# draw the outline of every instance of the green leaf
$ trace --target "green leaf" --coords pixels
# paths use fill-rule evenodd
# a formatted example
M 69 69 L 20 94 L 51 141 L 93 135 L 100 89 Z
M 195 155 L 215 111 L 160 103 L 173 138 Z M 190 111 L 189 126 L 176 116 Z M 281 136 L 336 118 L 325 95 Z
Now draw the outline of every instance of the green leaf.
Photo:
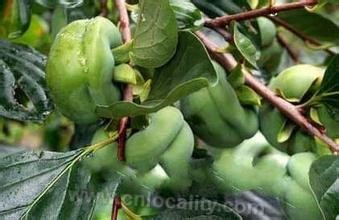
M 188 0 L 170 0 L 170 4 L 175 14 L 177 22 L 178 27 L 182 30 L 193 29 L 197 29 L 203 25 L 204 20 L 202 16 L 202 14 L 198 8 Z
M 124 44 L 112 49 L 113 56 L 116 64 L 127 63 L 128 63 L 130 59 L 129 54 L 132 49 L 132 41 L 131 41 Z
M 15 38 L 19 37 L 24 34 L 24 33 L 28 28 L 30 24 L 31 16 L 31 10 L 32 0 L 2 0 L 0 3 L 0 38 Z
M 237 220 L 242 219 L 239 215 L 235 213 L 232 209 L 225 205 L 220 203 L 208 200 L 192 201 L 180 201 L 176 205 L 176 209 L 169 209 L 164 211 L 154 219 L 157 220 L 166 220 L 179 219 L 202 220 L 212 219 L 219 220 Z
M 309 174 L 309 179 L 312 190 L 314 193 L 326 219 L 339 219 L 339 157 L 332 155 L 326 155 L 321 157 L 313 163 L 310 169 Z
M 124 63 L 125 64 L 122 64 L 115 66 L 113 76 L 114 81 L 130 84 L 137 84 L 137 74 L 135 70 L 129 65 Z
M 2 145 L 0 143 L 0 158 L 5 155 L 9 153 L 17 151 L 17 150 L 21 148 L 8 146 Z
M 46 87 L 45 74 L 44 70 L 46 61 L 46 57 L 33 49 L 25 46 L 9 43 L 5 41 L 0 41 L 0 116 L 21 121 L 43 121 L 53 109 Z
M 283 20 L 291 26 L 297 30 L 310 37 L 328 46 L 331 45 L 339 45 L 339 26 L 335 23 L 329 19 L 319 14 L 315 13 L 311 13 L 304 9 L 297 10 L 292 10 L 284 12 L 280 12 L 278 15 L 278 18 Z
M 324 95 L 322 96 L 330 95 L 334 92 L 339 92 L 339 55 L 336 55 L 331 61 L 326 70 L 318 93 L 319 94 Z
M 334 4 L 334 5 L 338 4 L 338 0 L 318 0 L 318 3 L 317 4 L 313 6 L 307 7 L 306 8 L 308 11 L 313 12 L 321 11 L 322 8 L 328 4 Z
M 49 28 L 49 24 L 41 17 L 35 14 L 33 14 L 31 18 L 31 21 L 29 27 L 25 33 L 21 36 L 20 37 L 15 39 L 11 39 L 11 42 L 16 43 L 28 45 L 34 48 L 41 48 L 45 45 L 49 45 L 50 43 Z
M 35 205 L 25 218 L 29 219 L 88 219 L 92 216 L 93 210 L 95 206 L 96 199 L 94 191 L 90 187 L 90 182 L 91 178 L 90 174 L 87 170 L 80 167 L 73 167 L 69 174 L 61 178 L 58 183 L 56 183 L 54 187 L 48 191 L 46 193 L 36 205 Z
M 326 70 L 319 90 L 317 94 L 317 98 L 320 99 L 320 102 L 324 103 L 328 109 L 332 117 L 336 119 L 339 119 L 339 55 L 336 55 L 331 61 Z
M 245 105 L 256 106 L 260 106 L 261 104 L 261 97 L 251 88 L 245 85 L 244 85 L 235 89 L 235 91 L 238 97 L 241 104 Z
M 180 32 L 178 47 L 176 54 L 167 64 L 160 68 L 156 69 L 152 81 L 151 90 L 147 99 L 140 104 L 120 101 L 109 106 L 97 106 L 97 112 L 101 117 L 112 118 L 118 118 L 126 116 L 134 117 L 135 116 L 147 114 L 158 110 L 173 103 L 182 97 L 190 94 L 198 90 L 216 82 L 216 73 L 215 71 L 208 53 L 201 42 L 193 33 L 184 31 L 185 32 Z
M 177 28 L 175 15 L 167 0 L 149 1 L 145 0 L 141 0 L 138 21 L 134 35 L 132 49 L 130 56 L 132 62 L 137 65 L 148 68 L 156 68 L 161 66 L 168 62 L 174 54 L 176 49 L 178 38 Z
M 312 121 L 322 126 L 323 126 L 323 124 L 320 120 L 318 110 L 316 108 L 312 107 L 311 107 L 309 111 L 309 116 Z
M 252 9 L 258 8 L 256 7 L 258 6 L 260 1 L 258 0 L 247 0 L 248 3 Z
M 242 70 L 242 65 L 240 64 L 238 64 L 231 72 L 227 77 L 227 81 L 231 84 L 231 86 L 235 89 L 243 85 L 244 85 L 245 81 L 245 77 Z
M 66 8 L 74 8 L 82 5 L 84 1 L 84 0 L 51 0 L 36 0 L 34 1 L 45 7 L 52 8 L 54 8 L 60 5 Z
M 240 32 L 239 28 L 237 23 L 233 22 L 233 34 L 234 42 L 236 47 L 240 53 L 245 59 L 251 65 L 256 68 L 257 68 L 257 64 L 256 62 L 260 55 L 258 51 L 253 43 L 247 36 Z
M 57 219 L 65 200 L 66 194 L 69 184 L 74 184 L 70 182 L 73 165 L 86 155 L 87 151 L 84 149 L 65 153 L 57 153 L 45 151 L 37 152 L 33 152 L 21 151 L 4 156 L 0 158 L 0 219 Z M 84 184 L 85 180 L 81 183 L 83 179 L 78 179 L 79 184 Z
M 98 199 L 95 193 L 96 192 L 92 187 L 91 174 L 88 170 L 81 167 L 82 166 L 78 166 L 73 168 L 69 178 L 67 190 L 66 194 L 64 198 L 63 204 L 58 216 L 58 219 L 90 219 L 93 213 L 97 199 Z M 31 215 L 36 218 L 38 216 Z M 52 203 L 54 202 L 50 201 Z
M 283 143 L 290 139 L 294 130 L 295 130 L 296 126 L 294 123 L 291 123 L 286 120 L 285 120 L 284 124 L 281 128 L 277 136 L 277 142 L 279 143 Z

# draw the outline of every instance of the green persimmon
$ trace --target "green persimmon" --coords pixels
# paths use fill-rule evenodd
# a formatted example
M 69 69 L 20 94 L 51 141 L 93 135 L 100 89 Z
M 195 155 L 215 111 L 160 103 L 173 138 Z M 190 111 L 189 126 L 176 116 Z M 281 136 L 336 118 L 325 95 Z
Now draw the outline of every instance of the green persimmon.
M 301 65 L 296 65 L 286 69 L 283 71 L 276 77 L 271 80 L 269 87 L 278 94 L 285 98 L 287 100 L 291 102 L 300 103 L 305 97 L 307 93 L 314 93 L 320 86 L 321 81 L 324 73 L 324 69 L 314 66 L 306 64 L 299 64 Z
M 175 140 L 171 144 L 170 148 L 161 156 L 160 164 L 163 168 L 170 178 L 166 183 L 166 185 L 173 190 L 185 189 L 191 185 L 191 180 L 189 172 L 190 168 L 190 160 L 193 152 L 194 140 L 192 131 L 187 123 L 185 122 L 182 129 Z
M 215 86 L 202 89 L 186 97 L 181 100 L 180 107 L 184 115 L 185 119 L 189 124 L 196 135 L 209 145 L 223 148 L 236 146 L 244 140 L 253 136 L 258 131 L 258 120 L 256 110 L 251 106 L 242 106 L 235 91 L 226 79 L 226 74 L 223 68 L 219 64 L 214 63 L 218 78 L 218 82 Z
M 303 188 L 299 185 L 292 179 L 287 179 L 290 181 L 286 181 L 287 188 L 285 196 L 283 201 L 285 213 L 289 216 L 291 220 L 297 220 L 301 219 L 316 220 L 322 219 L 321 213 L 317 205 L 317 203 L 310 190 Z
M 302 187 L 306 189 L 309 186 L 308 181 L 309 181 L 308 172 L 312 163 L 316 158 L 314 154 L 313 153 L 305 152 L 306 153 L 301 153 L 293 155 L 290 158 L 287 165 L 287 169 L 290 176 Z
M 121 193 L 127 193 L 133 195 L 147 195 L 147 193 L 152 192 L 157 189 L 163 186 L 165 181 L 169 181 L 169 177 L 160 165 L 155 166 L 154 168 L 147 172 L 139 172 L 126 165 L 126 163 L 118 160 L 117 155 L 118 146 L 117 143 L 112 143 L 95 152 L 88 158 L 84 161 L 84 165 L 93 173 L 112 171 L 118 174 L 123 178 L 124 186 L 121 190 Z M 106 140 L 110 138 L 109 133 L 102 128 L 99 128 L 95 133 L 92 139 L 91 145 L 96 144 Z
M 312 101 L 312 99 L 319 89 L 324 75 L 324 69 L 322 68 L 306 64 L 301 64 L 290 67 L 281 72 L 277 77 L 273 78 L 269 84 L 269 86 L 275 93 L 291 103 L 304 106 L 304 110 L 309 116 L 309 120 L 317 120 L 313 123 L 318 123 L 325 127 L 327 135 L 335 139 L 339 137 L 339 123 L 330 114 L 326 106 Z M 270 144 L 275 147 L 290 154 L 301 152 L 309 151 L 320 154 L 327 153 L 316 141 L 314 137 L 311 136 L 290 121 L 278 110 L 268 102 L 264 102 L 260 109 L 259 113 L 260 129 Z
M 283 52 L 283 49 L 276 39 L 274 39 L 272 43 L 268 46 L 262 48 L 259 60 L 257 62 L 259 66 L 263 68 L 267 71 L 269 72 L 273 72 L 279 67 L 281 60 Z
M 267 18 L 263 17 L 259 17 L 257 20 L 259 36 L 261 41 L 260 48 L 261 51 L 259 60 L 257 62 L 258 66 L 261 68 L 274 75 L 276 70 L 279 66 L 280 65 L 283 52 L 283 49 L 276 38 L 277 33 L 277 29 L 273 22 Z
M 144 195 L 155 190 L 168 190 L 172 192 L 178 192 L 186 189 L 191 185 L 190 166 L 190 159 L 193 153 L 194 141 L 194 137 L 189 125 L 185 122 L 181 113 L 177 108 L 171 107 L 165 107 L 157 112 L 150 114 L 148 118 L 149 122 L 148 126 L 130 135 L 126 142 L 125 154 L 126 162 L 119 161 L 116 157 L 117 153 L 117 143 L 111 144 L 98 151 L 94 152 L 92 156 L 86 160 L 86 164 L 92 171 L 97 172 L 110 169 L 118 173 L 122 176 L 124 184 L 120 192 L 121 194 Z M 93 136 L 92 144 L 98 143 L 108 139 L 110 135 L 101 128 Z
M 114 68 L 115 64 L 111 49 L 118 46 L 122 43 L 119 31 L 117 27 L 107 19 L 102 17 L 97 17 L 92 19 L 77 20 L 69 24 L 59 32 L 51 48 L 48 59 L 46 72 L 47 76 L 47 83 L 51 96 L 57 107 L 64 115 L 79 124 L 86 124 L 95 122 L 99 118 L 95 113 L 96 105 L 109 105 L 120 99 L 120 91 L 112 82 Z
M 286 140 L 279 140 L 279 136 L 284 130 L 287 123 L 291 123 L 286 118 L 280 111 L 268 103 L 266 101 L 261 107 L 259 113 L 260 126 L 260 130 L 264 135 L 269 143 L 276 148 L 280 150 L 289 154 L 298 153 L 308 151 L 316 152 L 317 148 L 316 144 L 313 138 L 304 131 L 300 129 L 292 128 L 295 129 Z
M 155 191 L 163 189 L 166 183 L 170 178 L 163 169 L 160 165 L 156 165 L 154 168 L 149 171 L 145 172 L 139 172 L 134 169 L 134 173 L 123 173 L 122 178 L 122 183 L 119 187 L 119 195 L 140 196 L 148 196 Z
M 111 170 L 126 176 L 127 175 L 133 175 L 136 173 L 132 169 L 127 166 L 121 161 L 118 160 L 117 155 L 118 146 L 117 143 L 113 143 L 106 146 L 101 149 L 94 152 L 93 153 L 89 158 L 85 160 L 86 167 L 89 168 L 92 172 L 97 173 L 103 171 Z M 93 136 L 91 143 L 93 145 L 104 141 L 109 139 L 110 137 L 109 132 L 105 132 L 104 128 L 99 128 L 95 133 Z
M 262 47 L 266 47 L 270 45 L 274 40 L 276 36 L 277 32 L 276 26 L 275 25 L 272 21 L 267 18 L 263 17 L 259 17 L 257 20 L 258 25 L 260 34 L 261 44 Z
M 312 163 L 316 158 L 314 154 L 310 153 L 302 153 L 296 154 L 291 157 L 282 152 L 278 151 L 266 144 L 257 144 L 250 140 L 243 143 L 234 149 L 227 149 L 223 150 L 219 157 L 217 157 L 212 166 L 212 176 L 218 189 L 222 192 L 237 192 L 251 190 L 259 191 L 267 195 L 280 198 L 285 212 L 289 218 L 293 220 L 306 219 L 321 219 L 321 213 L 319 208 L 310 188 L 308 172 Z
M 286 166 L 289 160 L 289 156 L 272 148 L 266 144 L 258 144 L 249 140 L 250 141 L 245 141 L 236 148 L 228 149 L 223 150 L 219 157 L 213 162 L 213 175 L 215 176 L 216 184 L 220 190 L 234 192 L 250 190 L 254 189 L 263 191 L 269 194 L 275 194 L 277 189 L 274 188 L 272 184 L 280 181 L 284 176 L 286 172 Z
M 148 171 L 155 167 L 158 163 L 160 158 L 175 139 L 180 132 L 184 124 L 184 120 L 182 115 L 179 110 L 173 107 L 167 107 L 153 114 L 149 114 L 149 124 L 146 128 L 135 133 L 130 137 L 128 139 L 126 145 L 126 161 L 128 165 L 141 171 Z
M 295 219 L 315 219 L 313 220 L 321 219 L 321 214 L 316 201 L 309 185 L 309 177 L 308 173 L 312 163 L 316 158 L 314 154 L 305 152 L 307 153 L 299 153 L 291 156 L 287 165 L 287 170 L 288 176 L 284 177 L 285 187 L 286 187 L 284 196 L 286 203 L 284 203 L 285 210 L 288 216 L 292 216 L 294 220 Z
M 183 116 L 179 110 L 173 107 L 165 107 L 157 112 L 149 115 L 149 125 L 145 128 L 131 135 L 126 142 L 126 164 L 131 167 L 142 173 L 149 171 L 159 164 L 171 179 L 171 183 L 168 183 L 174 188 L 179 188 L 188 186 L 190 184 L 189 173 L 189 160 L 193 152 L 194 142 L 193 134 L 189 126 L 184 120 Z

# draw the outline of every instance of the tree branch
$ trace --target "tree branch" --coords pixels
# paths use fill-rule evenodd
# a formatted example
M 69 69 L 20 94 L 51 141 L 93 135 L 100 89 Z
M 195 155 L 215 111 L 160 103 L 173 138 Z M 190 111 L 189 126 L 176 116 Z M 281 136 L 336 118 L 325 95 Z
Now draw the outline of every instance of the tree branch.
M 131 32 L 129 22 L 129 18 L 127 10 L 125 3 L 125 0 L 115 0 L 116 5 L 117 9 L 119 12 L 119 25 L 124 43 L 131 41 Z M 118 132 L 119 132 L 118 145 L 118 159 L 121 161 L 125 161 L 125 149 L 126 135 L 129 122 L 129 117 L 125 117 L 120 120 Z M 133 100 L 133 96 L 132 89 L 128 84 L 124 90 L 123 100 L 132 102 Z
M 270 7 L 263 8 L 247 11 L 244 12 L 231 15 L 227 15 L 210 20 L 205 21 L 205 26 L 210 27 L 222 27 L 227 25 L 232 21 L 242 21 L 252 19 L 258 17 L 276 13 L 284 11 L 296 9 L 303 8 L 306 6 L 311 6 L 315 5 L 319 1 L 315 0 L 304 0 L 304 1 L 289 3 L 284 4 Z
M 275 17 L 269 16 L 265 16 L 276 24 L 281 26 L 292 33 L 296 36 L 301 39 L 305 42 L 308 42 L 317 46 L 321 46 L 322 45 L 321 42 L 320 42 L 315 39 L 311 37 L 310 37 L 301 31 L 295 28 L 285 21 L 281 19 Z M 323 50 L 325 51 L 330 55 L 335 55 L 335 53 L 327 48 Z
M 129 26 L 130 26 L 129 22 L 129 18 L 126 6 L 125 0 L 115 0 L 116 6 L 119 13 L 119 23 L 120 29 L 122 33 L 123 41 L 125 42 L 129 42 L 131 39 L 131 31 Z
M 121 208 L 121 201 L 120 197 L 118 197 L 114 199 L 112 207 L 112 213 L 111 220 L 117 220 L 118 216 L 119 209 Z
M 256 92 L 279 110 L 283 114 L 292 121 L 303 129 L 309 134 L 318 138 L 328 145 L 332 152 L 337 153 L 339 152 L 339 146 L 330 138 L 311 123 L 304 116 L 297 107 L 290 103 L 279 97 L 272 91 L 256 79 L 248 72 L 244 70 L 246 84 L 252 88 Z M 217 52 L 217 45 L 213 42 L 208 39 L 205 35 L 200 32 L 196 32 L 197 35 L 203 42 L 213 58 L 219 62 L 225 69 L 231 70 L 236 67 L 237 63 L 235 59 L 231 54 L 227 53 L 221 53 Z
M 117 9 L 119 13 L 119 25 L 122 36 L 124 43 L 131 41 L 131 33 L 128 14 L 125 2 L 125 0 L 115 0 L 115 2 Z M 118 145 L 118 149 L 117 156 L 120 161 L 125 161 L 125 150 L 127 130 L 129 122 L 129 117 L 125 117 L 120 120 L 118 132 L 119 132 Z M 111 218 L 112 216 L 112 220 L 116 220 L 117 219 L 118 211 L 121 207 L 121 201 L 120 197 L 116 197 L 113 202 L 112 213 Z M 126 86 L 123 92 L 123 100 L 132 102 L 133 100 L 133 94 L 131 86 L 127 85 Z
M 294 63 L 299 63 L 299 54 L 293 49 L 291 47 L 285 39 L 279 34 L 277 34 L 277 39 L 280 45 L 285 48 L 289 56 L 290 56 Z

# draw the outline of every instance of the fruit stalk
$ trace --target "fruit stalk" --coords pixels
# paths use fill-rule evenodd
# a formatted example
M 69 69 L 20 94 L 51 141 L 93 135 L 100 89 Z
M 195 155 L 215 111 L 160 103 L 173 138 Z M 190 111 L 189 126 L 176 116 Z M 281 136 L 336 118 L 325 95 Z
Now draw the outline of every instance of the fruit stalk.
M 121 201 L 120 197 L 118 197 L 114 199 L 112 207 L 112 215 L 111 220 L 116 220 L 118 217 L 118 212 L 121 207 Z
M 309 134 L 318 138 L 328 145 L 330 149 L 333 153 L 338 154 L 339 152 L 339 147 L 337 143 L 321 131 L 315 126 L 307 120 L 307 119 L 297 107 L 290 103 L 279 97 L 272 91 L 256 79 L 248 71 L 244 71 L 246 84 L 250 87 L 261 96 L 271 103 L 274 106 L 283 114 L 303 129 Z M 221 53 L 217 51 L 218 46 L 213 42 L 207 38 L 204 34 L 200 32 L 196 32 L 196 34 L 202 41 L 210 53 L 212 57 L 218 61 L 225 69 L 231 70 L 237 66 L 237 62 L 231 54 L 227 53 Z
M 313 6 L 317 4 L 319 2 L 316 0 L 305 0 L 303 1 L 283 4 L 275 6 L 268 7 L 247 11 L 231 15 L 227 15 L 210 20 L 206 20 L 205 22 L 205 26 L 210 27 L 223 27 L 227 25 L 232 21 L 242 21 L 247 20 L 258 17 L 273 14 L 275 14 L 279 12 L 284 11 L 296 9 L 303 8 L 307 6 Z
M 299 54 L 295 51 L 291 47 L 284 37 L 279 34 L 277 34 L 277 39 L 281 46 L 284 47 L 291 58 L 296 64 L 299 63 Z
M 119 12 L 119 25 L 124 43 L 131 41 L 131 31 L 129 25 L 129 17 L 127 11 L 125 0 L 117 0 L 115 1 L 117 9 Z M 122 161 L 125 161 L 125 152 L 126 132 L 128 125 L 129 121 L 129 117 L 125 117 L 120 120 L 119 127 L 118 132 L 119 130 L 118 149 L 118 159 Z M 124 88 L 124 92 L 123 99 L 126 101 L 133 101 L 133 97 L 132 88 L 128 85 Z
M 125 0 L 115 0 L 115 2 L 117 9 L 119 13 L 119 25 L 123 40 L 124 43 L 131 41 L 131 31 L 129 25 L 129 18 L 126 6 L 126 4 Z M 127 130 L 129 122 L 129 117 L 125 117 L 120 120 L 119 124 L 118 135 L 119 133 L 118 142 L 118 149 L 117 156 L 120 161 L 125 161 L 125 150 Z M 121 207 L 121 201 L 120 197 L 115 197 L 113 203 L 112 212 L 111 216 L 112 220 L 116 220 L 118 215 L 118 211 Z M 128 85 L 127 84 L 123 92 L 123 99 L 126 101 L 133 101 L 133 95 L 132 88 Z
M 299 38 L 305 42 L 308 42 L 317 46 L 321 46 L 322 45 L 321 42 L 320 42 L 315 39 L 311 37 L 310 37 L 301 31 L 295 28 L 288 23 L 281 19 L 271 16 L 265 16 L 269 19 L 276 24 L 284 28 L 295 35 L 295 36 Z M 335 55 L 335 53 L 328 48 L 324 48 L 324 51 L 328 53 L 330 55 Z

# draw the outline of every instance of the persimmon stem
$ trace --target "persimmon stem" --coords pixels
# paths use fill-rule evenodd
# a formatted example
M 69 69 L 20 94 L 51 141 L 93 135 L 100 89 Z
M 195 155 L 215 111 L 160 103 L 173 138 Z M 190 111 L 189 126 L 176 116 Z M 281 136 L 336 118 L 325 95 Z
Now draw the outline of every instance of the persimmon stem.
M 277 34 L 277 39 L 280 45 L 285 48 L 289 56 L 290 56 L 294 63 L 299 63 L 299 54 L 292 48 L 291 47 L 284 37 L 282 36 L 280 35 L 282 34 Z
M 122 206 L 121 205 L 121 198 L 119 197 L 115 197 L 117 198 L 114 198 L 112 206 L 112 213 L 111 220 L 117 220 L 118 218 L 118 213 Z
M 315 39 L 311 37 L 310 37 L 301 31 L 295 28 L 285 21 L 281 19 L 275 17 L 269 16 L 265 16 L 276 24 L 284 28 L 305 42 L 308 42 L 316 46 L 321 46 L 321 42 L 320 42 Z M 335 53 L 329 49 L 325 47 L 324 51 L 328 53 L 330 55 L 335 55 Z
M 129 18 L 126 6 L 125 0 L 115 0 L 116 6 L 119 13 L 119 25 L 124 43 L 132 41 L 131 40 L 131 33 L 129 21 Z M 118 132 L 119 130 L 118 147 L 118 159 L 121 161 L 125 161 L 125 146 L 127 130 L 129 122 L 129 117 L 125 117 L 120 120 L 119 127 Z M 128 101 L 132 102 L 133 101 L 133 97 L 132 88 L 128 85 L 126 85 L 126 86 L 123 93 L 123 100 Z
M 119 13 L 119 25 L 123 40 L 124 43 L 132 41 L 131 40 L 131 33 L 128 13 L 127 11 L 126 4 L 125 0 L 115 0 L 115 2 L 117 9 Z M 125 161 L 125 150 L 127 130 L 129 123 L 129 117 L 125 117 L 120 120 L 118 131 L 119 136 L 118 141 L 118 149 L 117 156 L 120 161 Z M 113 202 L 112 213 L 111 218 L 112 216 L 112 220 L 116 220 L 117 219 L 118 211 L 121 207 L 121 201 L 120 197 L 116 197 Z M 127 85 L 126 86 L 123 92 L 123 100 L 132 102 L 133 100 L 133 94 L 131 86 Z
M 279 12 L 291 10 L 296 9 L 303 8 L 306 6 L 312 6 L 317 4 L 319 2 L 316 0 L 305 0 L 303 1 L 289 3 L 278 5 L 273 5 L 268 7 L 257 9 L 252 10 L 239 13 L 230 15 L 227 15 L 213 19 L 205 21 L 205 26 L 210 27 L 223 27 L 227 25 L 232 21 L 242 21 L 251 19 L 256 18 L 262 16 L 279 13 Z
M 296 106 L 279 97 L 272 91 L 267 87 L 252 76 L 248 71 L 244 71 L 245 77 L 245 83 L 250 87 L 258 94 L 268 101 L 275 107 L 284 115 L 311 135 L 318 138 L 328 145 L 328 146 L 333 153 L 339 153 L 339 145 L 311 123 L 307 119 L 300 111 Z M 235 59 L 232 54 L 226 53 L 222 53 L 218 52 L 218 46 L 213 42 L 207 38 L 204 34 L 200 32 L 196 32 L 196 34 L 202 41 L 210 53 L 212 57 L 222 65 L 225 69 L 230 70 L 234 69 L 237 65 L 237 61 Z

